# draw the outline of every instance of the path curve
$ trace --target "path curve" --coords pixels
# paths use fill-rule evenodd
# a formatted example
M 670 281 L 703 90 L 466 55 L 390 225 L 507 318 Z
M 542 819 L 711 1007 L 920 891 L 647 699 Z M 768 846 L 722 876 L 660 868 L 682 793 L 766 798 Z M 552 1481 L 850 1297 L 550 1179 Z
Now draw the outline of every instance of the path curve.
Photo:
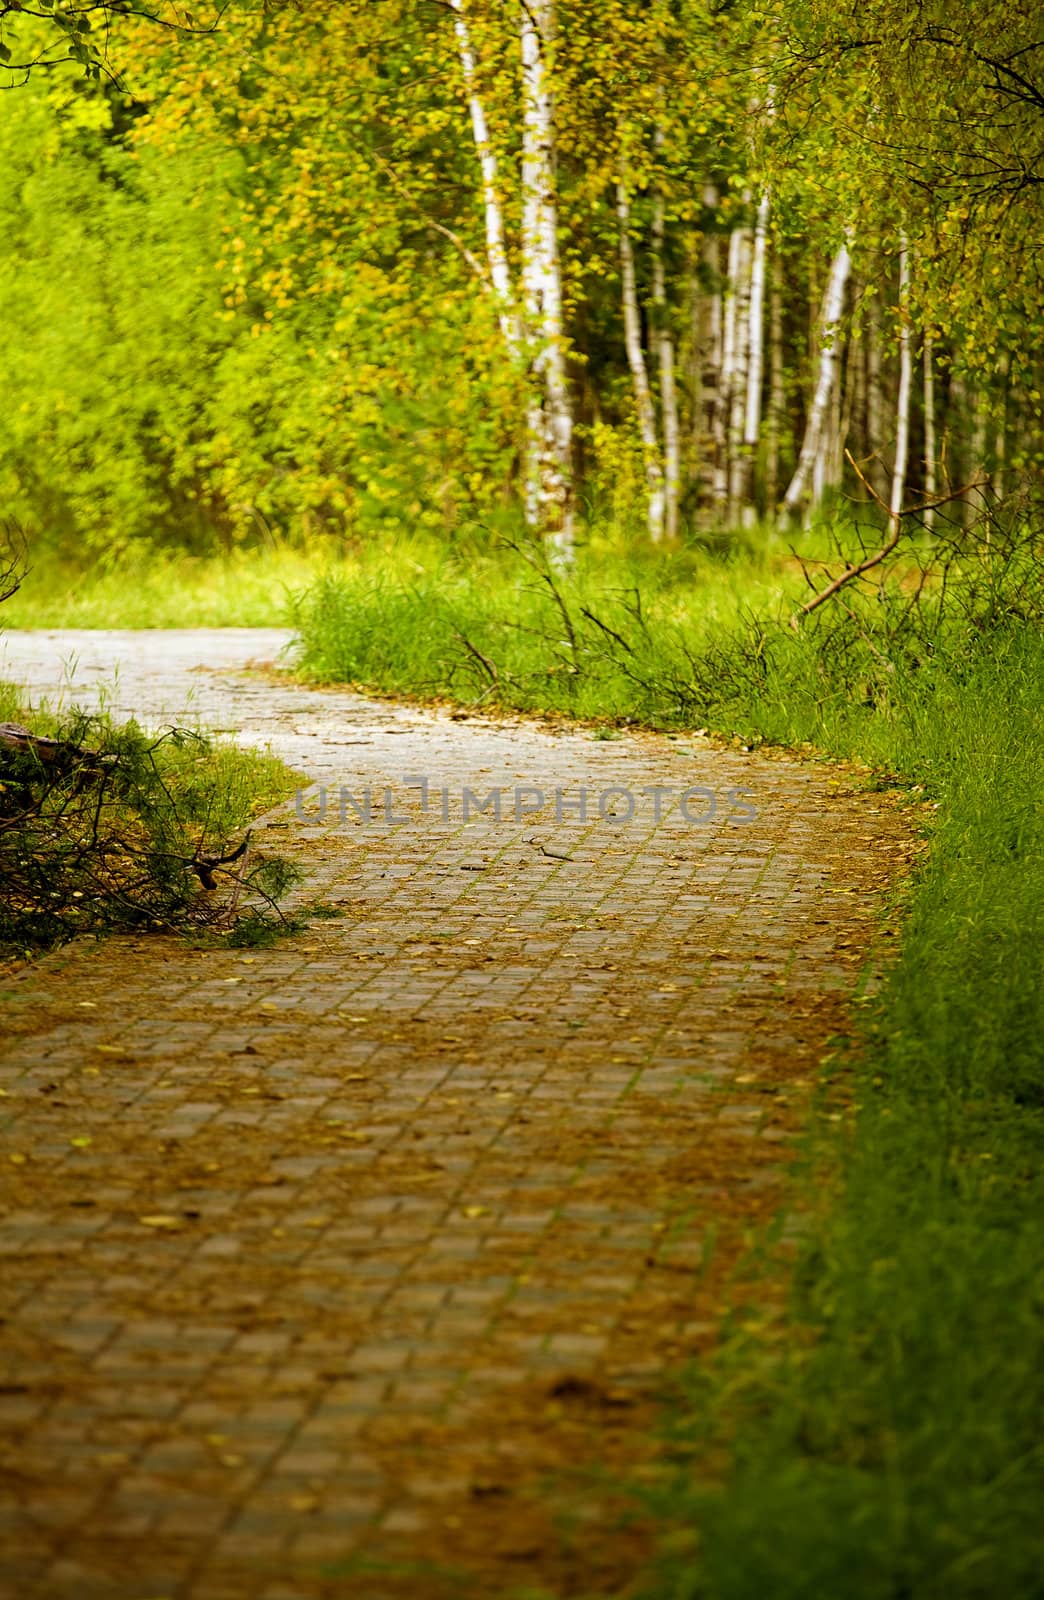
M 267 835 L 308 869 L 305 899 L 335 912 L 267 951 L 192 951 L 172 939 L 80 941 L 4 986 L 0 1062 L 1 1595 L 22 1600 L 431 1600 L 498 1597 L 542 1583 L 564 1596 L 619 1586 L 645 1553 L 641 1531 L 621 1529 L 613 1496 L 565 1473 L 641 1458 L 663 1373 L 708 1345 L 743 1238 L 781 1203 L 781 1160 L 821 1053 L 863 983 L 877 896 L 910 846 L 893 806 L 826 769 L 647 733 L 600 741 L 583 729 L 409 707 L 277 680 L 270 669 L 289 636 L 269 629 L 10 634 L 0 639 L 0 674 L 42 694 L 92 698 L 157 725 L 194 719 L 272 749 L 331 793 L 371 794 L 371 821 L 333 803 L 320 824 L 317 795 L 270 816 Z M 698 826 L 643 789 L 713 793 L 715 820 Z M 483 795 L 502 787 L 505 813 L 461 819 L 463 789 Z M 515 789 L 542 790 L 549 807 L 514 820 Z M 430 806 L 401 782 L 427 776 Z M 581 787 L 592 817 L 576 818 Z

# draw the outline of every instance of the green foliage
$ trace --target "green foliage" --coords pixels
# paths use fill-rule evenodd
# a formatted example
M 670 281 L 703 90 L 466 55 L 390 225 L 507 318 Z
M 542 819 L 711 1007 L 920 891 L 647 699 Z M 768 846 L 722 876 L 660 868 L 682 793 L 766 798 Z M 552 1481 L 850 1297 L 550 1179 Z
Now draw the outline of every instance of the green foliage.
M 205 553 L 285 535 L 312 545 L 348 533 L 393 539 L 518 520 L 528 384 L 504 346 L 488 281 L 480 174 L 450 9 L 321 1 L 306 7 L 229 6 L 218 28 L 166 29 L 126 15 L 104 40 L 120 82 L 81 77 L 81 60 L 7 92 L 19 113 L 0 122 L 0 318 L 13 333 L 0 350 L 6 424 L 0 439 L 0 502 L 46 542 L 105 561 L 139 543 Z M 895 334 L 893 252 L 904 231 L 915 263 L 911 315 L 935 337 L 938 419 L 948 470 L 967 479 L 984 462 L 1009 473 L 1038 464 L 1042 299 L 1033 255 L 1041 221 L 1028 8 L 982 6 L 969 26 L 948 7 L 879 6 L 873 39 L 861 34 L 861 11 L 798 0 L 761 4 L 627 7 L 618 0 L 558 0 L 559 34 L 552 54 L 563 280 L 581 502 L 627 525 L 646 493 L 623 330 L 614 187 L 624 153 L 633 186 L 633 229 L 647 361 L 655 385 L 659 327 L 674 335 L 680 391 L 686 516 L 705 522 L 719 441 L 707 304 L 721 295 L 729 235 L 750 220 L 752 197 L 767 184 L 783 306 L 777 328 L 781 383 L 758 459 L 777 492 L 803 432 L 814 375 L 823 262 L 849 223 L 858 282 L 880 286 L 885 415 L 869 438 L 859 343 L 848 358 L 844 413 L 856 456 L 890 449 Z M 506 251 L 518 274 L 522 222 L 517 8 L 467 0 L 477 77 L 499 171 Z M 665 302 L 652 305 L 650 239 L 658 205 L 665 219 Z M 47 52 L 56 30 L 45 18 L 20 13 L 3 24 Z M 917 402 L 911 482 L 920 481 Z M 85 19 L 91 5 L 52 13 Z M 1009 64 L 1031 84 L 1019 94 Z

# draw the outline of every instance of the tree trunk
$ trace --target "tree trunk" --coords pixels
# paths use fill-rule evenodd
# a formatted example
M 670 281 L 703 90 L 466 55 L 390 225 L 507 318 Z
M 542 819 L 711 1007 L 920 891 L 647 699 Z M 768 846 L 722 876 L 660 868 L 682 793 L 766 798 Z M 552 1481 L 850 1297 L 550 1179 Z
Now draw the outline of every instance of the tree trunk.
M 779 488 L 781 430 L 785 412 L 785 398 L 782 299 L 778 264 L 773 260 L 771 271 L 770 319 L 770 383 L 768 417 L 768 431 L 765 476 L 765 499 L 767 515 L 771 517 L 776 512 Z
M 490 141 L 484 105 L 476 86 L 476 65 L 464 8 L 464 0 L 449 0 L 455 14 L 455 28 L 463 78 L 468 100 L 474 141 L 481 169 L 486 241 L 486 254 L 489 274 L 497 304 L 498 320 L 511 354 L 516 357 L 521 353 L 522 335 L 506 251 L 503 212 L 499 189 L 497 160 Z
M 890 512 L 890 527 L 893 535 L 899 531 L 905 487 L 909 434 L 910 405 L 912 382 L 912 343 L 909 316 L 909 297 L 910 283 L 909 250 L 906 238 L 902 235 L 899 251 L 899 352 L 900 362 L 896 417 L 896 443 L 889 504 Z
M 820 353 L 816 389 L 810 409 L 799 459 L 782 505 L 783 513 L 793 512 L 804 500 L 826 428 L 830 401 L 836 379 L 840 319 L 843 311 L 845 288 L 851 268 L 847 240 L 839 248 L 832 264 L 825 294 L 820 322 Z
M 652 264 L 653 276 L 653 308 L 658 358 L 664 449 L 663 467 L 665 503 L 663 530 L 667 539 L 672 542 L 677 539 L 681 468 L 679 415 L 675 371 L 675 348 L 668 315 L 664 253 L 665 224 L 663 195 L 658 191 L 654 205 Z M 658 129 L 657 144 L 662 143 L 662 132 Z
M 1007 468 L 1007 440 L 1009 397 L 1010 357 L 1009 352 L 1003 352 L 999 359 L 997 369 L 1001 384 L 1001 392 L 999 396 L 992 480 L 993 492 L 997 500 L 1002 500 L 1006 494 L 1007 484 L 1006 474 Z
M 721 280 L 721 241 L 718 232 L 709 230 L 703 234 L 701 245 L 701 264 L 709 286 L 698 302 L 699 319 L 698 338 L 701 367 L 701 392 L 700 437 L 701 475 L 708 498 L 713 502 L 724 500 L 728 484 L 721 485 L 725 448 L 723 396 L 723 348 L 724 326 Z M 720 196 L 716 185 L 708 183 L 704 188 L 703 205 L 705 210 L 717 212 Z
M 574 524 L 572 454 L 573 418 L 565 356 L 561 275 L 558 249 L 553 104 L 547 59 L 554 32 L 554 0 L 521 0 L 521 49 L 523 90 L 522 215 L 523 279 L 528 336 L 533 350 L 532 366 L 541 398 L 530 410 L 530 447 L 534 460 L 529 476 L 539 513 L 539 522 L 554 558 L 567 565 L 574 559 Z
M 747 388 L 743 441 L 744 453 L 742 495 L 744 522 L 753 523 L 757 516 L 756 493 L 757 453 L 760 436 L 763 368 L 764 362 L 764 308 L 768 227 L 770 208 L 769 194 L 765 190 L 759 201 L 754 237 L 750 281 Z
M 937 493 L 936 422 L 933 342 L 931 333 L 925 332 L 923 338 L 923 405 L 924 427 L 924 499 L 933 500 Z M 935 510 L 930 508 L 924 512 L 924 525 L 930 532 L 935 522 Z
M 656 543 L 663 537 L 665 514 L 665 487 L 655 415 L 642 341 L 636 286 L 633 250 L 630 237 L 630 206 L 624 173 L 617 184 L 617 207 L 625 344 L 633 383 L 636 410 L 642 442 L 648 496 L 647 521 L 650 538 Z
M 711 499 L 721 508 L 728 502 L 730 474 L 730 422 L 732 398 L 735 385 L 736 346 L 737 340 L 736 284 L 740 269 L 741 253 L 740 229 L 735 229 L 730 233 L 722 310 L 721 353 L 714 425 L 716 450 Z
M 973 398 L 969 403 L 972 413 L 970 445 L 970 458 L 966 476 L 967 481 L 978 478 L 981 485 L 965 494 L 962 504 L 962 525 L 967 528 L 973 526 L 980 517 L 988 502 L 988 489 L 985 482 L 987 462 L 988 412 L 988 402 L 980 383 L 973 392 Z
M 750 324 L 749 310 L 751 287 L 752 237 L 750 228 L 742 226 L 734 230 L 730 245 L 730 293 L 729 310 L 732 320 L 732 349 L 726 388 L 728 396 L 728 495 L 730 518 L 738 520 L 744 485 L 744 431 L 748 382 Z

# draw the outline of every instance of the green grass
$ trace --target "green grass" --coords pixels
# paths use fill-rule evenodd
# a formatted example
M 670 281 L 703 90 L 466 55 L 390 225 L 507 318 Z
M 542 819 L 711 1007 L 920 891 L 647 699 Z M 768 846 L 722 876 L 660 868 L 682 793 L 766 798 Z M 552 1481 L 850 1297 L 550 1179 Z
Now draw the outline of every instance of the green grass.
M 88 571 L 44 548 L 31 552 L 29 570 L 18 593 L 4 605 L 1 619 L 4 628 L 174 628 L 178 627 L 285 626 L 291 597 L 314 580 L 320 561 L 299 550 L 277 546 L 203 558 L 176 552 L 142 551 Z
M 514 549 L 471 546 L 442 550 L 419 544 L 388 554 L 364 551 L 358 560 L 326 570 L 295 603 L 292 617 L 301 634 L 300 669 L 306 677 L 354 682 L 363 687 L 594 719 L 637 720 L 660 726 L 684 725 L 700 712 L 714 686 L 722 646 L 730 643 L 743 616 L 790 614 L 803 589 L 801 569 L 778 534 L 762 532 L 720 546 L 665 553 L 640 548 L 629 554 L 592 540 L 571 577 L 561 577 Z M 803 540 L 808 558 L 823 558 L 832 549 L 829 532 Z

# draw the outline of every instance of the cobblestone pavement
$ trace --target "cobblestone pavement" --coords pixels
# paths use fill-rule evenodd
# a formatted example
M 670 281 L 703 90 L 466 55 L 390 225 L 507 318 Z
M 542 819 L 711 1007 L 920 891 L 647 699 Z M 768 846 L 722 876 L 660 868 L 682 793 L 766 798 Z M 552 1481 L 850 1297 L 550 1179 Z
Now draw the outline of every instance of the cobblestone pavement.
M 330 791 L 322 823 L 317 792 L 269 817 L 265 836 L 307 866 L 308 927 L 267 950 L 195 950 L 170 939 L 79 942 L 5 982 L 0 1059 L 2 1529 L 0 1591 L 6 1600 L 373 1600 L 621 1591 L 645 1552 L 642 1528 L 623 1525 L 615 1491 L 588 1471 L 652 1461 L 653 1402 L 670 1366 L 705 1349 L 720 1312 L 750 1290 L 733 1271 L 745 1238 L 782 1203 L 781 1160 L 827 1040 L 863 983 L 877 896 L 911 846 L 892 804 L 830 769 L 643 733 L 599 741 L 586 729 L 458 716 L 243 674 L 246 662 L 273 662 L 286 635 L 224 630 L 187 633 L 11 635 L 0 641 L 0 673 L 53 695 L 68 657 L 85 700 L 107 679 L 110 705 L 156 723 L 188 716 L 271 748 Z M 716 816 L 701 824 L 640 790 L 710 790 Z M 504 790 L 504 813 L 461 817 L 463 788 Z M 429 778 L 428 810 L 402 781 Z M 711 809 L 706 794 L 686 801 L 694 818 Z

